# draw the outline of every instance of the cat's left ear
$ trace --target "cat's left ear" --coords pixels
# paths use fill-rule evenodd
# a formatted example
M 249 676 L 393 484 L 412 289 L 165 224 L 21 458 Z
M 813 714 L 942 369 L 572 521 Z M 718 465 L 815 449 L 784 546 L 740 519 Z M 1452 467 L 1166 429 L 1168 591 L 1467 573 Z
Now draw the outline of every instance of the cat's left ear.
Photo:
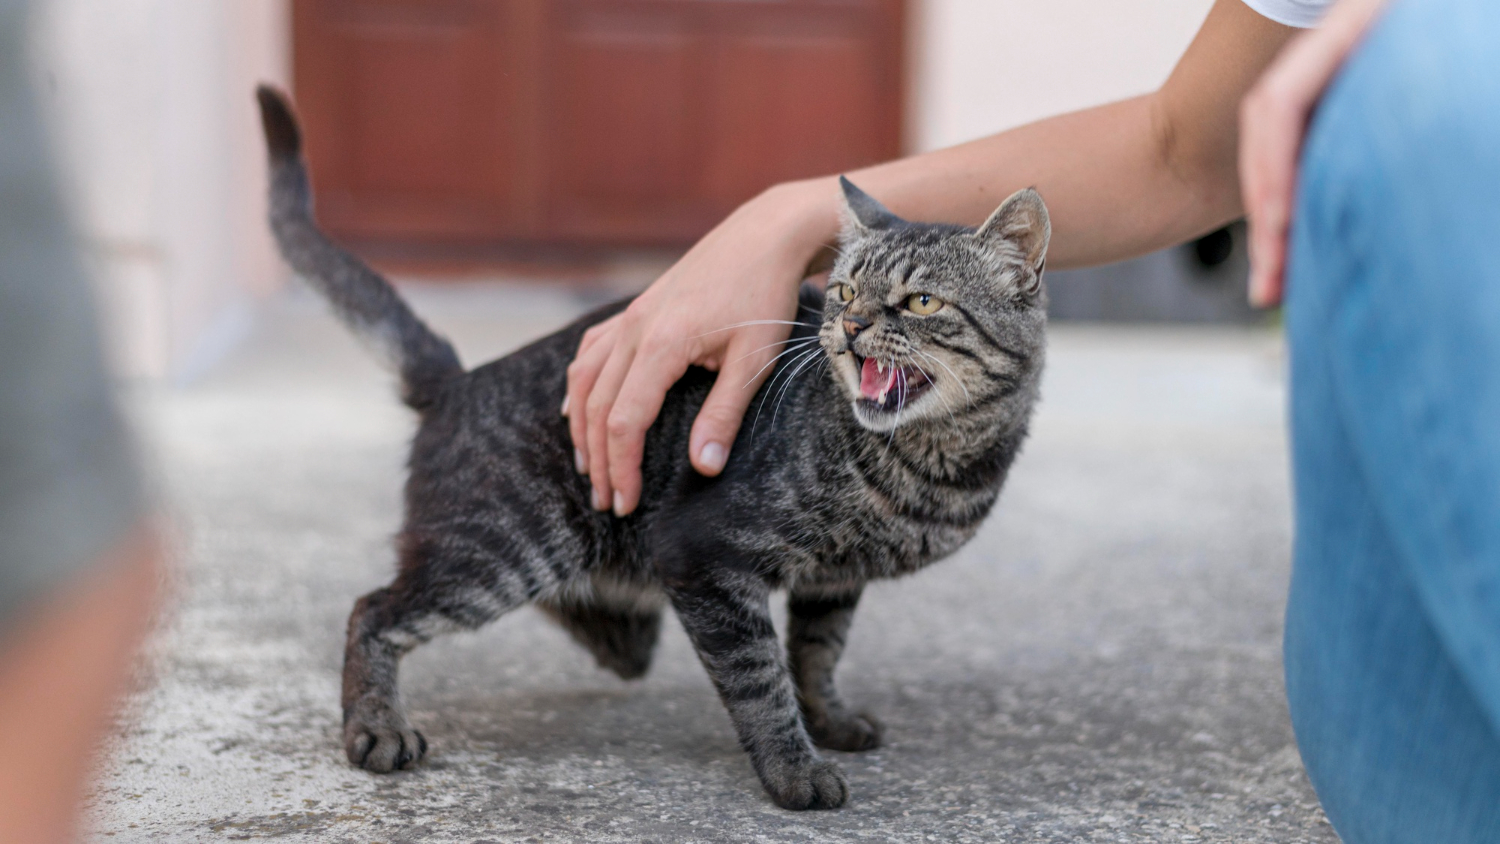
M 1028 271 L 1022 282 L 1022 293 L 1032 297 L 1038 293 L 1051 233 L 1049 213 L 1040 195 L 1034 188 L 1027 188 L 1010 195 L 975 233 L 975 237 L 998 246 L 1004 244 L 1019 251 L 1025 267 Z
M 879 202 L 841 175 L 839 181 L 845 200 L 846 211 L 845 218 L 846 231 L 851 228 L 861 231 L 880 230 L 894 228 L 904 222 Z

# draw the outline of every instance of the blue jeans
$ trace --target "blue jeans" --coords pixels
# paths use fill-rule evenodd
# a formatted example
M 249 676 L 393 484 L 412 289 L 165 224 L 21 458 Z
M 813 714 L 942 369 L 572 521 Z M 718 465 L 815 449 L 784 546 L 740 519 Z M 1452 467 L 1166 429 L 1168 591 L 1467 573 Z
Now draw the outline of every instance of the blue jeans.
M 1286 680 L 1291 713 L 1303 759 L 1328 816 L 1347 844 L 1500 842 L 1500 3 L 1493 0 L 1398 0 L 1334 82 L 1314 119 L 1305 148 L 1298 211 L 1292 239 L 1287 309 L 1297 533 L 1285 639 Z

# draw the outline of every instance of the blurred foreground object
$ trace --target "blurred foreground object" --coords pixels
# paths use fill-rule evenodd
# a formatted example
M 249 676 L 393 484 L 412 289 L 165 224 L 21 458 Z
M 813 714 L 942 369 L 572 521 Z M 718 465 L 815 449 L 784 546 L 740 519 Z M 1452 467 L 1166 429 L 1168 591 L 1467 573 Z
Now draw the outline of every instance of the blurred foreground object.
M 23 64 L 27 3 L 0 0 L 0 189 L 0 742 L 10 759 L 0 770 L 0 842 L 59 841 L 69 839 L 93 753 L 130 671 L 133 654 L 149 622 L 157 585 L 158 550 L 142 524 L 144 504 L 126 430 L 109 392 L 88 285 L 63 208 Z

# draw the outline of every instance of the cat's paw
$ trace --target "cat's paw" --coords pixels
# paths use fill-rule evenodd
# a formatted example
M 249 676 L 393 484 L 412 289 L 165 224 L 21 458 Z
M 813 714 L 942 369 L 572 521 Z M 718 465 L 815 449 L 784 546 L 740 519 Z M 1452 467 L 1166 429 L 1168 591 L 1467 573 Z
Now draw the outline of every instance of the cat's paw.
M 815 759 L 805 764 L 785 767 L 777 772 L 762 774 L 762 782 L 770 796 L 780 807 L 791 810 L 832 809 L 841 807 L 848 801 L 849 791 L 845 775 L 833 762 Z
M 350 762 L 354 765 L 376 773 L 384 773 L 412 768 L 418 764 L 425 755 L 428 747 L 425 737 L 410 726 L 402 715 L 384 704 L 369 704 L 355 707 L 346 717 L 343 735 L 345 751 Z
M 827 749 L 852 752 L 867 751 L 880 747 L 884 728 L 875 717 L 867 713 L 860 713 L 808 724 L 808 732 L 817 746 Z

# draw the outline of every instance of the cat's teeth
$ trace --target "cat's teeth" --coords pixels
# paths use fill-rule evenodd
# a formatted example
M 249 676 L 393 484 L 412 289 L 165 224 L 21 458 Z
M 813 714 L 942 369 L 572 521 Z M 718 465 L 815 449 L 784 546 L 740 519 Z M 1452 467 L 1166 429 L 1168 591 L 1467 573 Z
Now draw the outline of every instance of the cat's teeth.
M 885 373 L 885 368 L 883 362 L 877 360 L 877 372 L 881 373 Z M 882 393 L 882 400 L 885 394 Z

